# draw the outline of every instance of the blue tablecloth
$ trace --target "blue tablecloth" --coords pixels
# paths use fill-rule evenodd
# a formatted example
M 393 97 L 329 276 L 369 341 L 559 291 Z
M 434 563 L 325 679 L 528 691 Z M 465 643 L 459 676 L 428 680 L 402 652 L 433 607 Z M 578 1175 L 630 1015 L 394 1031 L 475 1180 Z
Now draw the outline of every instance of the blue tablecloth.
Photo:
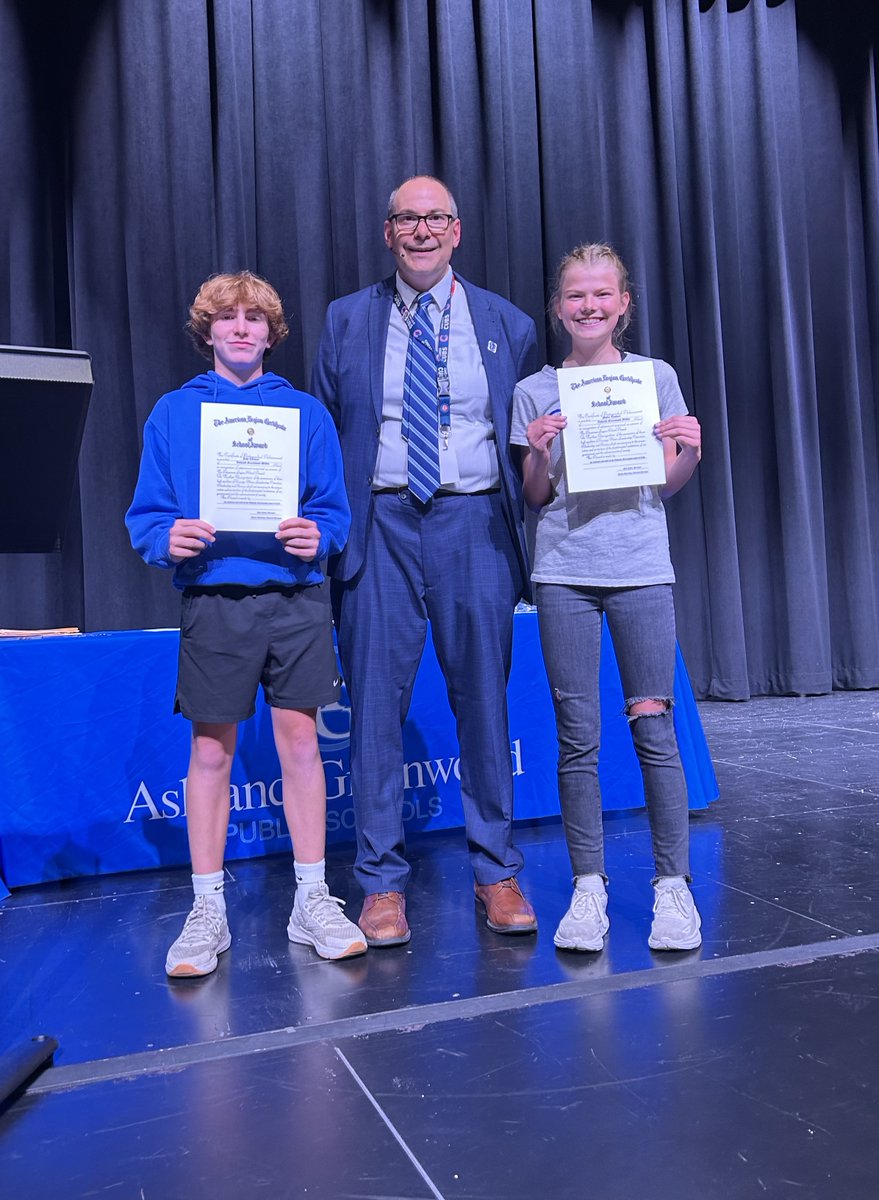
M 172 712 L 178 641 L 178 631 L 139 631 L 0 641 L 0 878 L 9 888 L 56 879 L 188 862 L 183 787 L 189 751 L 189 723 Z M 405 730 L 406 827 L 412 831 L 462 825 L 456 732 L 432 646 L 427 644 Z M 509 689 L 511 747 L 517 820 L 558 814 L 555 729 L 550 695 L 540 653 L 535 612 L 516 615 L 513 669 Z M 232 780 L 232 814 L 226 852 L 230 860 L 291 849 L 282 811 L 280 773 L 272 742 L 270 713 L 260 698 L 255 716 L 241 726 Z M 603 728 L 600 774 L 605 808 L 633 808 L 644 804 L 641 776 L 625 717 L 620 683 L 610 639 L 605 635 L 601 674 Z M 348 767 L 349 710 L 343 701 L 320 712 L 319 732 L 328 790 L 328 840 L 335 843 L 353 838 L 353 814 Z M 687 778 L 691 808 L 704 807 L 717 796 L 717 783 L 683 662 L 678 658 L 675 721 Z

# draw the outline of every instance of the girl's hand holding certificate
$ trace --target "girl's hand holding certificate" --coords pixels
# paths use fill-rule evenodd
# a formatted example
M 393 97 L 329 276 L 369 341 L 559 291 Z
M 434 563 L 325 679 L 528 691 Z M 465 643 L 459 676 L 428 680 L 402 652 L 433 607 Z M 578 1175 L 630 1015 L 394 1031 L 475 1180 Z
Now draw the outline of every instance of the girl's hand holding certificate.
M 557 435 L 567 425 L 567 418 L 560 413 L 556 412 L 543 415 L 537 418 L 527 426 L 526 434 L 530 449 L 541 455 L 548 457 L 550 446 Z
M 701 459 L 701 428 L 697 419 L 691 415 L 674 415 L 660 421 L 654 425 L 653 433 L 664 439 L 672 439 L 682 450 L 687 449 L 695 451 L 696 462 Z
M 656 423 L 653 430 L 654 434 L 662 440 L 666 474 L 666 482 L 662 490 L 663 499 L 669 499 L 688 481 L 701 458 L 701 428 L 697 419 L 689 413 L 671 416 Z

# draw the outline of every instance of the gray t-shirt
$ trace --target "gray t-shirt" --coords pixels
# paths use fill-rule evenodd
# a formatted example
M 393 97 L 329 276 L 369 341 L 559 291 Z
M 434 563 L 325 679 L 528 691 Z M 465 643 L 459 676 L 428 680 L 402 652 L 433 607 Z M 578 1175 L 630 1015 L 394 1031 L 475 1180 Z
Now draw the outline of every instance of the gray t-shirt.
M 568 495 L 566 490 L 561 436 L 555 438 L 550 449 L 550 477 L 554 497 L 537 515 L 533 549 L 533 582 L 616 587 L 628 587 L 675 582 L 670 558 L 665 513 L 659 487 L 638 487 Z M 527 447 L 527 426 L 531 421 L 560 407 L 555 367 L 545 366 L 541 371 L 519 382 L 514 393 L 510 442 Z M 664 361 L 626 353 L 627 360 L 653 362 L 661 417 L 688 413 L 674 369 Z

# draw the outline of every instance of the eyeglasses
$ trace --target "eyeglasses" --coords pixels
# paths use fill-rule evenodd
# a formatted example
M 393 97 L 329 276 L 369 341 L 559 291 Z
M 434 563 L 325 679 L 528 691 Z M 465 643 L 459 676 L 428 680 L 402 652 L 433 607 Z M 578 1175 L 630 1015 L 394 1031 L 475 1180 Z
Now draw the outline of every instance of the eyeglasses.
M 389 218 L 395 225 L 399 233 L 412 233 L 416 231 L 419 225 L 423 221 L 428 231 L 433 234 L 440 234 L 446 232 L 455 217 L 451 214 L 437 212 L 419 215 L 415 213 L 405 212 L 397 214 L 392 214 Z

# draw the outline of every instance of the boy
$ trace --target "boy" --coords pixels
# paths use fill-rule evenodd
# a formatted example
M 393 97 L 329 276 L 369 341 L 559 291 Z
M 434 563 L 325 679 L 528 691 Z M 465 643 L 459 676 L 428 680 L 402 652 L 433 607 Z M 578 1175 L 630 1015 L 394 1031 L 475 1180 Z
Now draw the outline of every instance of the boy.
M 321 559 L 342 550 L 350 524 L 338 441 L 330 416 L 319 402 L 263 368 L 264 359 L 288 334 L 279 295 L 265 280 L 247 271 L 214 276 L 201 285 L 186 327 L 197 349 L 213 362 L 213 369 L 160 398 L 146 423 L 139 478 L 126 522 L 134 549 L 150 564 L 174 570 L 174 585 L 183 591 L 180 653 L 175 708 L 192 722 L 191 754 L 187 778 L 187 829 L 193 872 L 194 903 L 181 934 L 168 951 L 165 970 L 169 976 L 202 976 L 217 969 L 217 956 L 231 945 L 223 892 L 223 859 L 230 809 L 230 778 L 239 722 L 253 715 L 257 685 L 261 683 L 271 709 L 275 742 L 281 766 L 284 810 L 293 844 L 296 891 L 287 933 L 291 941 L 312 945 L 323 958 L 336 959 L 363 953 L 367 948 L 360 930 L 342 915 L 342 902 L 329 894 L 324 878 L 326 792 L 316 733 L 316 709 L 338 699 L 339 684 L 332 639 L 332 621 Z M 282 519 L 275 534 L 221 531 L 193 514 L 198 511 L 201 401 L 245 405 L 252 410 L 267 404 L 300 410 L 299 516 Z

